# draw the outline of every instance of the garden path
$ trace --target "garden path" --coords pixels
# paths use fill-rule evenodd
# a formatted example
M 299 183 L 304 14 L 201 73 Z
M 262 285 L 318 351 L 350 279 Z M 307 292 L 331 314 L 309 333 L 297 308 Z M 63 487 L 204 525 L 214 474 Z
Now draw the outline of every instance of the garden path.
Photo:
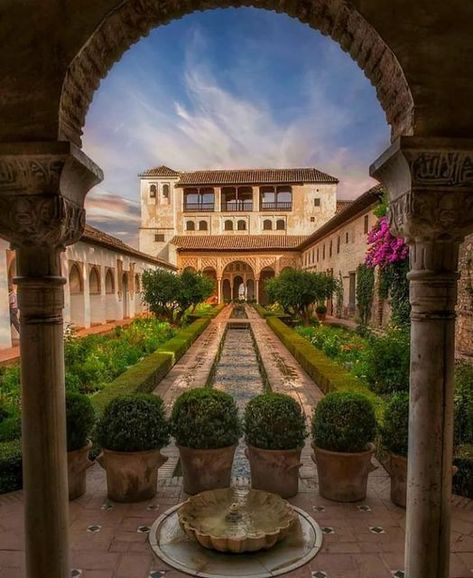
M 291 502 L 306 511 L 318 521 L 324 534 L 323 546 L 318 555 L 307 565 L 285 576 L 292 578 L 402 578 L 405 518 L 405 512 L 389 501 L 389 479 L 382 467 L 370 475 L 366 502 L 359 504 L 341 504 L 322 499 L 318 494 L 316 474 L 308 452 L 304 451 L 299 493 Z M 97 464 L 88 470 L 88 493 L 70 504 L 71 576 L 86 578 L 185 578 L 183 573 L 169 568 L 153 555 L 148 543 L 147 531 L 159 514 L 185 499 L 181 478 L 174 476 L 175 466 L 160 468 L 157 495 L 153 500 L 136 504 L 110 503 L 106 497 L 105 473 Z M 249 308 L 248 315 L 273 390 L 286 392 L 300 400 L 308 416 L 322 394 L 261 318 Z M 168 404 L 174 398 L 173 385 L 180 389 L 205 383 L 211 368 L 225 324 L 230 312 L 228 307 L 212 323 L 156 390 L 163 389 Z M 20 578 L 24 575 L 23 492 L 0 495 L 0 578 Z M 451 544 L 451 578 L 473 578 L 473 501 L 453 496 L 453 514 Z M 234 483 L 247 484 L 249 480 L 238 478 Z M 163 453 L 173 454 L 173 448 L 166 448 Z

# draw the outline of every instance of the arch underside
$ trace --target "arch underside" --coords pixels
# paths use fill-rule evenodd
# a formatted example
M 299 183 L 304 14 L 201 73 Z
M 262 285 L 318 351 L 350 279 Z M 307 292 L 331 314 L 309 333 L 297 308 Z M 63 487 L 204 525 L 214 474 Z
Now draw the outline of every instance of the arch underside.
M 336 41 L 356 62 L 376 89 L 378 99 L 386 115 L 387 122 L 391 125 L 393 138 L 413 133 L 414 105 L 412 95 L 400 64 L 391 50 L 376 31 L 347 0 L 280 0 L 253 0 L 249 2 L 240 2 L 224 0 L 211 0 L 206 2 L 190 1 L 177 2 L 149 0 L 126 0 L 105 18 L 72 61 L 67 71 L 63 85 L 59 111 L 59 140 L 70 140 L 79 146 L 86 115 L 94 94 L 101 81 L 126 50 L 156 27 L 195 11 L 216 8 L 250 6 L 283 12 L 307 24 Z

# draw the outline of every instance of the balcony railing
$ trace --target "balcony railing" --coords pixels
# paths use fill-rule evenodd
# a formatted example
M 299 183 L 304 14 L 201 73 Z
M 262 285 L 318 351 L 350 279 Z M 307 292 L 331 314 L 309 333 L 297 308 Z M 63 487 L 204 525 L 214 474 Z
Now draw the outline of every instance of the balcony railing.
M 221 210 L 224 212 L 249 212 L 253 211 L 253 200 L 232 200 L 234 201 L 222 202 L 222 206 Z
M 262 201 L 261 203 L 260 210 L 263 211 L 291 211 L 292 209 L 292 202 L 266 202 Z
M 213 212 L 214 210 L 214 203 L 185 203 L 184 206 L 184 212 Z

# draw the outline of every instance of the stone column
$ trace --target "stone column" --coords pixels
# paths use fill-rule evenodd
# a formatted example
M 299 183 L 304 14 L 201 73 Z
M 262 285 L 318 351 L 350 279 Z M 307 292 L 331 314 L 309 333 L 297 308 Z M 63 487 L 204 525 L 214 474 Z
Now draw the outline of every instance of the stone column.
M 80 238 L 85 223 L 84 198 L 87 191 L 100 180 L 101 172 L 82 152 L 68 142 L 54 143 L 20 143 L 0 145 L 0 233 L 9 240 L 17 252 L 17 282 L 21 324 L 20 345 L 21 353 L 23 467 L 24 474 L 26 574 L 28 578 L 43 576 L 50 578 L 67 578 L 70 574 L 68 555 L 68 503 L 64 387 L 63 327 L 62 309 L 64 304 L 63 288 L 65 281 L 61 274 L 61 250 Z
M 427 139 L 415 137 L 400 137 L 372 167 L 371 173 L 387 187 L 390 203 L 390 222 L 393 233 L 403 236 L 410 247 L 410 262 L 411 340 L 410 398 L 408 477 L 405 571 L 408 578 L 449 578 L 451 484 L 452 480 L 454 339 L 458 257 L 459 245 L 466 234 L 473 229 L 473 140 Z
M 255 294 L 254 298 L 255 298 L 257 304 L 259 304 L 259 279 L 257 276 L 255 279 Z
M 222 281 L 221 277 L 216 279 L 217 283 L 217 302 L 219 305 L 222 301 L 223 300 L 222 295 Z

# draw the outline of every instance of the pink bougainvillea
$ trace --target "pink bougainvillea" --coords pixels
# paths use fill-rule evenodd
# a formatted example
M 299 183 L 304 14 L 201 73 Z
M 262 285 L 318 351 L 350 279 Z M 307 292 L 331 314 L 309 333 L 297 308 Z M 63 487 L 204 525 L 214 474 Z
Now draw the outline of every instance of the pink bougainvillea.
M 371 231 L 368 234 L 367 240 L 369 245 L 365 260 L 366 265 L 373 268 L 377 266 L 383 268 L 390 264 L 396 263 L 407 259 L 409 253 L 409 249 L 403 239 L 394 237 L 390 232 L 387 217 L 383 216 L 378 221 Z

